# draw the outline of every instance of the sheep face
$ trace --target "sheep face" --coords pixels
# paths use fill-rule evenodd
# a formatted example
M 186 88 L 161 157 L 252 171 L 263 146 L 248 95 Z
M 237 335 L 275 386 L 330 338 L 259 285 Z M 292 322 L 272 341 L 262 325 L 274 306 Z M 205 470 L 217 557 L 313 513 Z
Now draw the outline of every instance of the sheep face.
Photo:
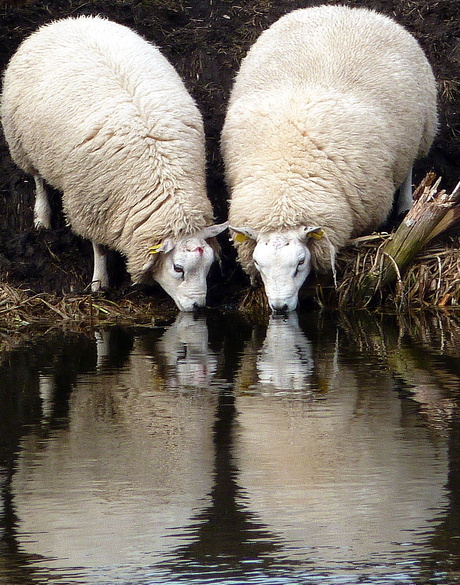
M 161 253 L 160 261 L 156 265 L 153 277 L 172 298 L 181 311 L 191 311 L 203 307 L 206 303 L 207 284 L 206 279 L 215 257 L 213 249 L 205 239 L 213 237 L 227 228 L 227 224 L 206 227 L 196 237 L 189 237 L 178 240 L 168 238 L 159 246 L 154 248 L 153 254 Z
M 251 230 L 243 228 L 230 228 L 239 233 L 256 240 L 256 244 L 253 254 L 253 262 L 262 279 L 271 309 L 276 313 L 290 312 L 296 309 L 298 302 L 298 294 L 301 287 L 311 270 L 311 254 L 307 244 L 308 238 L 321 231 L 320 228 L 302 227 L 296 229 L 284 231 L 258 234 Z

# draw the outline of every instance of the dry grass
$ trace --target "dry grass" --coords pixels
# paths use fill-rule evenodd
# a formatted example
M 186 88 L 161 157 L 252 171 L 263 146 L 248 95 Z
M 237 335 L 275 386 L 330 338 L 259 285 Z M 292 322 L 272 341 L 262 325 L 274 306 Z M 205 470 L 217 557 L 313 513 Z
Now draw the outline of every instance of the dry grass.
M 0 356 L 5 352 L 10 351 L 38 335 L 58 330 L 87 333 L 100 327 L 109 327 L 113 325 L 132 326 L 150 326 L 170 321 L 177 312 L 169 301 L 163 302 L 135 291 L 120 296 L 114 301 L 101 294 L 67 295 L 61 296 L 45 293 L 37 294 L 30 290 L 15 288 L 7 284 L 0 284 Z
M 266 296 L 262 283 L 258 286 L 249 288 L 244 294 L 240 302 L 239 307 L 242 311 L 249 313 L 258 314 L 256 313 L 265 314 L 270 313 L 270 309 L 267 296 Z
M 70 324 L 96 325 L 106 323 L 140 324 L 150 323 L 157 317 L 165 313 L 164 309 L 159 311 L 157 303 L 136 293 L 127 294 L 115 301 L 111 300 L 103 295 L 92 294 L 84 295 L 65 295 L 61 297 L 56 295 L 44 293 L 35 294 L 31 291 L 14 288 L 4 283 L 0 287 L 0 329 L 12 330 L 29 325 L 44 325 L 60 321 Z
M 362 280 L 371 272 L 378 272 L 385 259 L 380 249 L 391 235 L 384 233 L 356 239 L 338 255 L 338 271 L 340 275 L 337 290 L 326 295 L 328 301 L 342 308 L 349 307 L 363 308 L 367 305 L 396 308 L 400 310 L 416 307 L 460 307 L 460 237 L 452 234 L 437 240 L 417 254 L 405 272 L 399 273 L 395 284 L 381 289 L 377 280 L 374 292 L 365 299 L 361 299 Z

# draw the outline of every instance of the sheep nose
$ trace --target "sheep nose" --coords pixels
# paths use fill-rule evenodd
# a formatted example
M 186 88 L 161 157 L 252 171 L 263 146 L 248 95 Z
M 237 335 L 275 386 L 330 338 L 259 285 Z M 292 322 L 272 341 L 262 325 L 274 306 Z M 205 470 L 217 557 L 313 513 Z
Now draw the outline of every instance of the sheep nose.
M 273 310 L 274 314 L 278 315 L 282 315 L 287 313 L 289 308 L 287 304 L 286 303 L 281 307 L 274 307 Z
M 193 305 L 193 311 L 195 312 L 199 311 L 202 307 L 202 305 L 201 305 L 196 302 L 194 302 Z

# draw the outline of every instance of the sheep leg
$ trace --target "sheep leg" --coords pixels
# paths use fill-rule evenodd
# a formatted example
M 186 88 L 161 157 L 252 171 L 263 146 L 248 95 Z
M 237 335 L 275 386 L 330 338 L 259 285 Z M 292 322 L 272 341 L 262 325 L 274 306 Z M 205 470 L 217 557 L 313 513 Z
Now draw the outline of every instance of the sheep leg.
M 399 192 L 397 202 L 397 212 L 398 216 L 405 213 L 410 210 L 413 204 L 412 183 L 412 166 L 406 178 L 402 184 L 399 188 Z
M 34 177 L 36 189 L 36 192 L 34 208 L 34 225 L 36 229 L 43 228 L 50 229 L 51 225 L 51 209 L 49 203 L 48 198 L 43 179 L 40 176 L 36 175 Z
M 108 279 L 107 266 L 106 250 L 105 246 L 92 242 L 94 255 L 94 267 L 91 285 L 92 292 L 96 292 L 100 290 L 108 287 L 109 283 Z

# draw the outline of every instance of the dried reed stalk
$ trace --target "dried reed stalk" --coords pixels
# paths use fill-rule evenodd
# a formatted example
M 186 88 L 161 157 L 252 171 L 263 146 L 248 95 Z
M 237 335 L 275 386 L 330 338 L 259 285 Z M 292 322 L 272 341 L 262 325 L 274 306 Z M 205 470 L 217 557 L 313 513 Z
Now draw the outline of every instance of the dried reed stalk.
M 239 304 L 239 309 L 246 312 L 267 314 L 271 312 L 268 301 L 263 285 L 259 282 L 258 286 L 250 287 L 245 293 Z
M 402 272 L 415 255 L 435 237 L 456 223 L 460 218 L 460 206 L 457 202 L 460 198 L 460 182 L 451 194 L 446 194 L 445 190 L 438 190 L 440 180 L 432 173 L 428 173 L 414 193 L 414 205 L 396 231 L 391 237 L 387 238 L 379 248 L 372 266 L 363 276 L 361 281 L 357 287 L 356 296 L 358 303 L 368 304 L 372 299 L 385 285 L 396 281 L 396 288 L 402 296 Z

